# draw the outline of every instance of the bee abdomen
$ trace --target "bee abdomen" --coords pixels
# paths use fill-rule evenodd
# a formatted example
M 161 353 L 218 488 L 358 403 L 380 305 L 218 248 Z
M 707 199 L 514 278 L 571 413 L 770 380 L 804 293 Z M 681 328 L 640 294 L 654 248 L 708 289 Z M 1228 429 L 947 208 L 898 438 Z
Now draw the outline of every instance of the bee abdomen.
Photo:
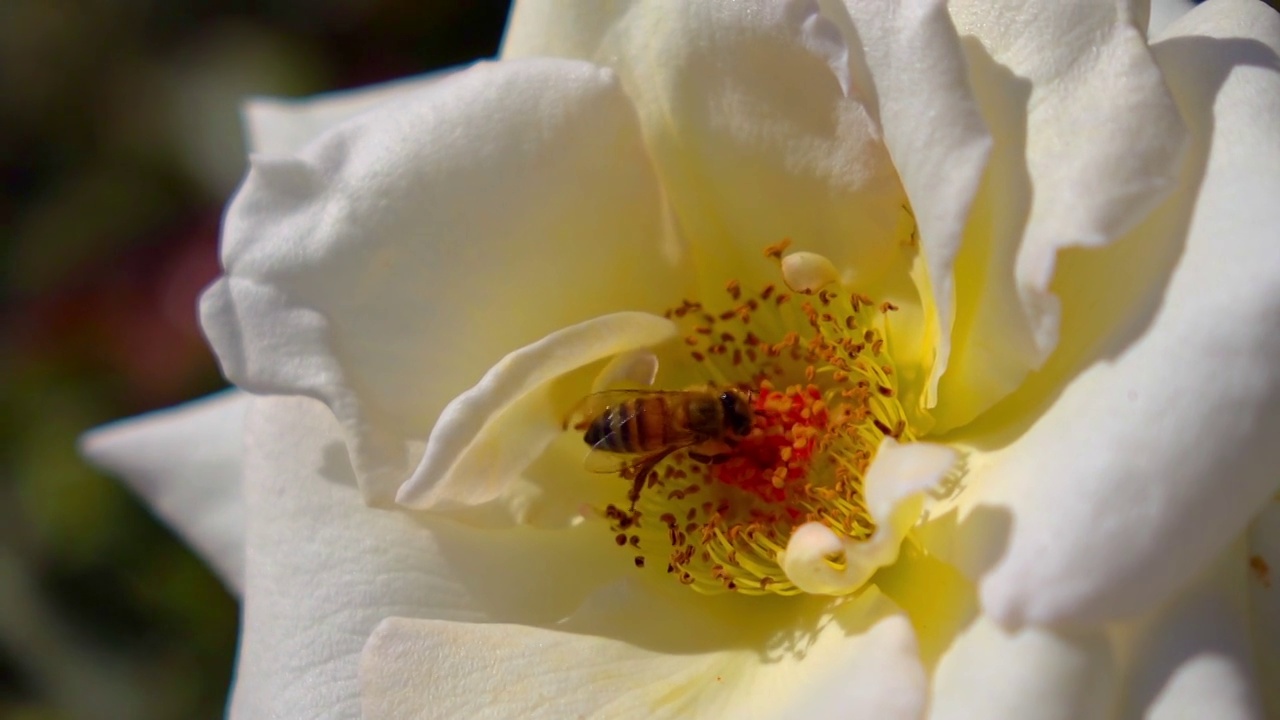
M 608 408 L 593 420 L 584 434 L 584 441 L 595 449 L 618 453 L 631 453 L 648 452 L 663 448 L 670 440 L 665 421 L 665 407 L 659 398 L 642 398 Z
M 601 441 L 609 437 L 610 419 L 612 413 L 611 409 L 606 411 L 593 419 L 583 435 L 584 442 L 588 445 L 594 447 L 601 444 Z M 601 445 L 601 449 L 610 449 Z
M 627 432 L 630 419 L 634 414 L 628 403 L 614 407 L 608 408 L 596 418 L 587 429 L 584 435 L 584 441 L 589 445 L 599 450 L 618 453 L 629 452 Z

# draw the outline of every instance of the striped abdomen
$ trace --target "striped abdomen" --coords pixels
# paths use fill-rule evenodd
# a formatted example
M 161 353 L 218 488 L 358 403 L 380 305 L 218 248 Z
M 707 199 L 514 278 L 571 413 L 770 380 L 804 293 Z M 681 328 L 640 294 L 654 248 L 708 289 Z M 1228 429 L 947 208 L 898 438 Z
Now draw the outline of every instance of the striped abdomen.
M 674 445 L 687 442 L 690 436 L 685 412 L 681 403 L 669 404 L 664 396 L 655 395 L 648 397 L 637 397 L 609 407 L 592 421 L 584 435 L 585 442 L 595 448 L 609 452 L 635 454 L 655 452 Z

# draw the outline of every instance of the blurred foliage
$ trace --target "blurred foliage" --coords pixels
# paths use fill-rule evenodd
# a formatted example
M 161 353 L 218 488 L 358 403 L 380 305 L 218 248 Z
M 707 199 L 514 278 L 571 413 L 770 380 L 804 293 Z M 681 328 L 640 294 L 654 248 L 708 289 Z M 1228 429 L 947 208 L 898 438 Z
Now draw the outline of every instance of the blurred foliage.
M 0 377 L 0 666 L 0 718 L 213 718 L 222 716 L 236 642 L 237 605 L 212 574 L 122 486 L 86 467 L 73 451 L 77 436 L 95 424 L 192 399 L 223 386 L 195 323 L 195 298 L 216 272 L 217 218 L 244 168 L 238 104 L 247 95 L 302 95 L 406 76 L 494 54 L 505 19 L 507 2 L 452 0 L 196 0 L 3 0 L 0 5 Z

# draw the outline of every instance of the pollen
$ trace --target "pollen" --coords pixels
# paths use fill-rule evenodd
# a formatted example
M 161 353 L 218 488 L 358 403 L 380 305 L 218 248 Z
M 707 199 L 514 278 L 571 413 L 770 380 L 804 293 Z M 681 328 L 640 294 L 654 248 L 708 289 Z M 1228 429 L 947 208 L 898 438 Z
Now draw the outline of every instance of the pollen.
M 905 443 L 914 439 L 902 406 L 886 320 L 897 308 L 830 281 L 821 287 L 784 282 L 794 295 L 771 283 L 753 292 L 739 281 L 730 281 L 718 302 L 686 300 L 665 313 L 683 329 L 683 342 L 675 344 L 661 366 L 684 368 L 683 377 L 701 377 L 709 387 L 732 389 L 750 399 L 751 421 L 749 432 L 709 448 L 691 447 L 673 450 L 639 479 L 634 468 L 620 472 L 626 480 L 643 482 L 634 505 L 620 501 L 602 509 L 616 543 L 647 571 L 662 571 L 698 592 L 795 595 L 801 592 L 781 568 L 781 555 L 794 529 L 815 521 L 854 541 L 868 539 L 877 529 L 865 502 L 863 480 L 877 448 L 886 436 Z M 787 241 L 766 248 L 765 255 L 783 267 Z

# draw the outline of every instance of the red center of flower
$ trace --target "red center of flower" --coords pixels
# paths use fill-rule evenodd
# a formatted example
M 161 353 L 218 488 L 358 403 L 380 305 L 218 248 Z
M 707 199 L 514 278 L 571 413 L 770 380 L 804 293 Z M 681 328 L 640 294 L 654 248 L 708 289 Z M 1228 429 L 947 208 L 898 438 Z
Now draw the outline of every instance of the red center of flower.
M 775 389 L 770 381 L 764 380 L 754 395 L 752 429 L 748 436 L 737 443 L 727 461 L 712 466 L 712 476 L 720 482 L 747 491 L 770 503 L 786 502 L 790 484 L 805 480 L 813 457 L 828 426 L 829 414 L 820 389 L 815 385 L 793 385 L 782 391 Z

